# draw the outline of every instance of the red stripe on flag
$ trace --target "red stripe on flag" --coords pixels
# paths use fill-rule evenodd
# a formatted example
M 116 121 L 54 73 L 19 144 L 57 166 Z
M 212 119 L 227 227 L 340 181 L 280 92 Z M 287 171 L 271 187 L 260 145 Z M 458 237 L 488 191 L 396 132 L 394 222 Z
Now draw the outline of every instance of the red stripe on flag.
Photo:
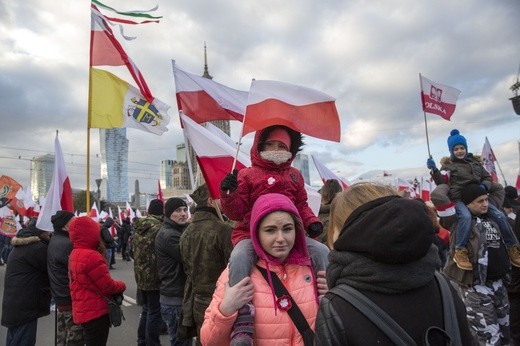
M 247 116 L 244 124 L 243 135 L 273 125 L 283 125 L 310 136 L 338 142 L 340 141 L 340 126 L 339 117 L 335 106 L 334 101 L 321 102 L 298 106 L 292 105 L 276 99 L 269 99 L 255 104 L 248 105 L 246 111 Z
M 241 114 L 224 108 L 216 102 L 214 98 L 202 90 L 198 91 L 188 91 L 178 92 L 176 96 L 178 107 L 185 114 L 198 123 L 201 123 L 214 120 L 234 120 L 243 121 L 244 116 Z
M 219 185 L 222 180 L 231 170 L 234 158 L 230 156 L 217 156 L 215 157 L 197 157 L 197 160 L 201 168 L 201 170 L 211 196 L 216 199 L 220 198 Z M 245 167 L 240 161 L 236 161 L 236 169 L 239 170 L 245 168 Z
M 62 209 L 67 211 L 74 212 L 74 208 L 72 190 L 70 182 L 68 175 L 62 184 L 63 188 L 63 189 L 60 202 Z

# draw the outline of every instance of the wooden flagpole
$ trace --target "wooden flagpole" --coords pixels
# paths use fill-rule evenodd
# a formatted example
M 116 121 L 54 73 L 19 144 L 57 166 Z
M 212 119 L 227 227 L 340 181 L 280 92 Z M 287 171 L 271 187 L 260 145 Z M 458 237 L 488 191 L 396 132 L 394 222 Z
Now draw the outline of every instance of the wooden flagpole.
M 427 124 L 426 113 L 424 110 L 424 106 L 422 94 L 423 87 L 422 82 L 421 74 L 419 73 L 420 82 L 421 90 L 421 105 L 423 109 L 424 120 L 425 126 L 425 131 L 426 135 L 427 145 L 428 154 L 429 158 L 432 158 L 430 150 L 429 140 L 428 129 Z
M 241 144 L 241 140 L 243 135 L 244 124 L 246 120 L 247 110 L 247 105 L 246 108 L 246 112 L 245 112 L 239 137 L 237 145 L 237 147 L 233 163 L 231 170 L 231 174 L 232 173 L 236 166 L 236 164 L 238 157 L 239 152 Z M 253 82 L 256 79 L 252 79 Z

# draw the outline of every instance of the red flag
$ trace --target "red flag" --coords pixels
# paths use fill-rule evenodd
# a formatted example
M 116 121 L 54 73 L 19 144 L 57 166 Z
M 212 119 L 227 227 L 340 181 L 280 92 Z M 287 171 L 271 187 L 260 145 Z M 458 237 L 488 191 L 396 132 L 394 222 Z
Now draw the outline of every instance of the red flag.
M 273 125 L 283 125 L 310 136 L 338 142 L 340 141 L 340 123 L 335 104 L 335 99 L 328 95 L 317 90 L 275 81 L 261 81 L 253 80 L 250 88 L 243 128 L 242 135 Z
M 56 133 L 55 144 L 55 158 L 53 175 L 50 187 L 38 217 L 37 223 L 37 227 L 42 230 L 49 231 L 53 231 L 53 227 L 51 222 L 51 218 L 58 210 L 64 210 L 74 212 L 74 208 L 72 194 L 72 190 L 61 148 L 58 137 Z
M 496 158 L 487 137 L 486 136 L 485 141 L 482 153 L 482 163 L 487 172 L 491 175 L 493 183 L 494 182 L 498 182 L 498 177 L 496 171 L 495 164 Z
M 164 199 L 161 187 L 160 180 L 158 180 L 158 188 L 157 199 L 164 202 Z
M 432 192 L 435 186 L 435 184 L 431 179 L 426 179 L 422 178 L 421 185 L 421 199 L 425 201 L 430 201 L 431 192 Z
M 91 30 L 90 53 L 90 66 L 100 66 L 105 65 L 112 66 L 126 66 L 140 90 L 141 93 L 150 104 L 154 99 L 140 71 L 130 58 L 126 53 L 121 45 L 114 35 L 107 22 L 105 17 L 101 13 L 94 4 L 91 4 Z
M 350 184 L 346 182 L 340 178 L 336 175 L 324 165 L 313 155 L 311 155 L 323 183 L 324 183 L 329 179 L 334 179 L 338 181 L 343 190 L 347 188 Z
M 8 204 L 9 200 L 14 199 L 17 193 L 22 187 L 17 181 L 12 178 L 8 176 L 2 175 L 0 178 L 0 208 Z
M 449 121 L 455 110 L 457 99 L 461 92 L 461 91 L 455 88 L 436 83 L 420 75 L 422 108 L 424 112 L 438 115 Z
M 184 132 L 195 152 L 197 160 L 199 164 L 210 194 L 213 199 L 219 199 L 219 185 L 222 180 L 231 170 L 236 152 L 236 148 L 231 147 L 227 142 L 212 133 L 182 113 L 180 116 Z M 240 152 L 237 159 L 236 169 L 240 169 L 251 166 L 249 157 Z
M 245 112 L 248 94 L 247 92 L 233 89 L 218 83 L 210 79 L 194 75 L 184 71 L 172 61 L 175 84 L 178 109 L 198 123 L 208 122 L 214 120 L 234 120 L 243 121 Z
M 516 185 L 517 186 L 515 186 L 518 192 L 520 193 L 520 170 L 517 176 Z
M 94 202 L 91 208 L 89 213 L 89 217 L 93 219 L 94 221 L 98 222 L 99 220 L 99 211 L 98 211 L 96 203 Z

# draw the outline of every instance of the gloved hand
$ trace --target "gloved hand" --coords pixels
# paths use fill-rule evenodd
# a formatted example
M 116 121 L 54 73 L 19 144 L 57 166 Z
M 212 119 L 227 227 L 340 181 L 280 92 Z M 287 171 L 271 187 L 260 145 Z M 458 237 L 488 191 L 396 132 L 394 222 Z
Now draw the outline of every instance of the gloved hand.
M 225 178 L 221 181 L 220 185 L 220 189 L 223 191 L 227 191 L 232 192 L 236 190 L 238 186 L 237 176 L 238 170 L 234 169 L 232 173 L 228 173 Z
M 483 190 L 487 192 L 488 190 L 487 186 L 484 184 L 480 184 L 480 187 L 483 189 L 485 189 Z
M 429 157 L 427 160 L 427 168 L 434 171 L 438 169 L 437 168 L 435 162 L 432 157 Z
M 322 232 L 323 230 L 323 225 L 319 222 L 315 222 L 313 223 L 308 226 L 307 234 L 308 232 L 309 237 L 314 238 L 318 237 Z

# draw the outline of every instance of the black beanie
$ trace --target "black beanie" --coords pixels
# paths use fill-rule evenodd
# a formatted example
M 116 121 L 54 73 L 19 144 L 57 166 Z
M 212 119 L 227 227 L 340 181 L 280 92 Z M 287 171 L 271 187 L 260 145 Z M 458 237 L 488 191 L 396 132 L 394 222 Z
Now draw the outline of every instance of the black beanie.
M 509 185 L 504 188 L 505 194 L 505 198 L 509 199 L 513 199 L 514 200 L 519 198 L 517 189 L 513 186 L 512 186 Z
M 75 216 L 75 214 L 69 211 L 63 210 L 59 210 L 61 211 L 57 211 L 51 218 L 51 221 L 53 225 L 54 230 L 62 230 L 65 225 Z
M 162 216 L 164 213 L 164 204 L 161 200 L 157 199 L 153 199 L 152 201 L 151 199 L 148 209 L 148 214 L 151 215 Z
M 165 217 L 170 218 L 171 214 L 178 208 L 183 206 L 187 208 L 187 204 L 183 199 L 174 197 L 167 200 L 166 204 L 165 202 L 164 215 Z
M 479 185 L 477 184 L 469 184 L 462 189 L 461 195 L 461 199 L 464 204 L 467 205 L 474 201 L 477 198 L 483 195 L 487 195 L 487 193 L 485 189 Z

